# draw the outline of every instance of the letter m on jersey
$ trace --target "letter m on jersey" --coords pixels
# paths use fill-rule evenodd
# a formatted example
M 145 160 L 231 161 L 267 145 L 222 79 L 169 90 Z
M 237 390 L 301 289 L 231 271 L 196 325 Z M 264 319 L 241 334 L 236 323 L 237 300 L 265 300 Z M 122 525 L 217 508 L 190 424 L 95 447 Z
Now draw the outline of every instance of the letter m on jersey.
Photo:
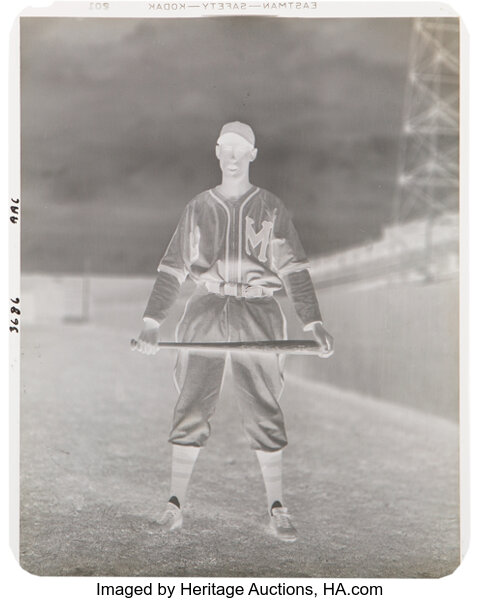
M 250 216 L 246 216 L 246 246 L 245 250 L 248 255 L 251 255 L 251 251 L 260 245 L 260 250 L 257 258 L 262 262 L 266 262 L 266 253 L 268 244 L 273 226 L 273 223 L 269 221 L 263 221 L 261 230 L 256 233 L 253 227 L 254 221 Z

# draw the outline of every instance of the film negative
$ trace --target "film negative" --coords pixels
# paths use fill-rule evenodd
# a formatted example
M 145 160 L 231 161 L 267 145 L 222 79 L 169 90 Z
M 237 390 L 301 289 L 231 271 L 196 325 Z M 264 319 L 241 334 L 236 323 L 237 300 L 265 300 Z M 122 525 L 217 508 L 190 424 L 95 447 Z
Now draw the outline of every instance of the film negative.
M 10 235 L 11 243 L 10 311 L 12 456 L 20 471 L 12 477 L 12 544 L 21 567 L 33 575 L 93 577 L 322 578 L 434 579 L 453 573 L 464 555 L 468 535 L 460 445 L 466 399 L 460 395 L 460 235 L 466 199 L 461 182 L 464 28 L 459 16 L 445 5 L 288 2 L 67 2 L 23 10 L 12 30 Z M 296 583 L 295 595 L 324 593 L 313 585 Z M 158 352 L 159 344 L 173 345 L 173 352 Z

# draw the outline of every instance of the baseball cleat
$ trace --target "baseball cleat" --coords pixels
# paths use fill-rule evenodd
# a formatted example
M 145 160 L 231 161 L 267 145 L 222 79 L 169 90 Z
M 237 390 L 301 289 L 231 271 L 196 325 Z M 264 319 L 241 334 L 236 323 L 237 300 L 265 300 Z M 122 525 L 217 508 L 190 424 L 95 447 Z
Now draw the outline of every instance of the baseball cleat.
M 164 531 L 173 531 L 182 527 L 183 521 L 183 517 L 181 509 L 174 504 L 168 501 L 166 509 L 161 518 L 159 524 Z
M 270 527 L 271 530 L 277 538 L 283 541 L 294 542 L 297 538 L 297 531 L 291 522 L 291 518 L 286 507 L 278 507 L 271 510 Z

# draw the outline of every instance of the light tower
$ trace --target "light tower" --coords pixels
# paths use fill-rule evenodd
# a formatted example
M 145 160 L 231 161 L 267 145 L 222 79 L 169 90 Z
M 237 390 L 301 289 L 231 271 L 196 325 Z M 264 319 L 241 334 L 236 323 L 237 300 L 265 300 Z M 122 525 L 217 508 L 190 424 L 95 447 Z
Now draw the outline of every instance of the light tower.
M 400 141 L 398 171 L 393 221 L 397 228 L 396 241 L 407 246 L 407 239 L 401 239 L 401 225 L 414 219 L 422 219 L 424 223 L 424 269 L 426 278 L 431 278 L 432 246 L 433 227 L 439 217 L 458 212 L 459 199 L 459 18 L 425 18 L 413 20 L 408 77 L 406 85 L 402 133 Z

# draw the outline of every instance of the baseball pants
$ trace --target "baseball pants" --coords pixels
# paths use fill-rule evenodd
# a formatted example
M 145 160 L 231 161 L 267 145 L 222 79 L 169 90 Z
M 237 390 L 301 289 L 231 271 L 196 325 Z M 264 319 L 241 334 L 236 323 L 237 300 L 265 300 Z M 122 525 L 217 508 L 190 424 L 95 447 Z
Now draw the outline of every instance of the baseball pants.
M 177 328 L 176 341 L 199 342 L 223 341 L 227 342 L 286 339 L 285 319 L 278 303 L 272 296 L 250 299 L 206 293 L 192 296 L 187 303 L 184 314 Z M 244 431 L 253 450 L 275 451 L 284 447 L 287 443 L 283 414 L 278 402 L 284 386 L 283 369 L 284 358 L 275 354 L 251 355 L 246 352 L 230 353 L 232 372 L 237 400 L 242 414 Z M 210 435 L 210 421 L 214 413 L 222 385 L 227 354 L 222 353 L 206 355 L 182 350 L 178 355 L 175 371 L 175 380 L 179 393 L 174 415 L 169 441 L 175 444 L 202 447 Z

